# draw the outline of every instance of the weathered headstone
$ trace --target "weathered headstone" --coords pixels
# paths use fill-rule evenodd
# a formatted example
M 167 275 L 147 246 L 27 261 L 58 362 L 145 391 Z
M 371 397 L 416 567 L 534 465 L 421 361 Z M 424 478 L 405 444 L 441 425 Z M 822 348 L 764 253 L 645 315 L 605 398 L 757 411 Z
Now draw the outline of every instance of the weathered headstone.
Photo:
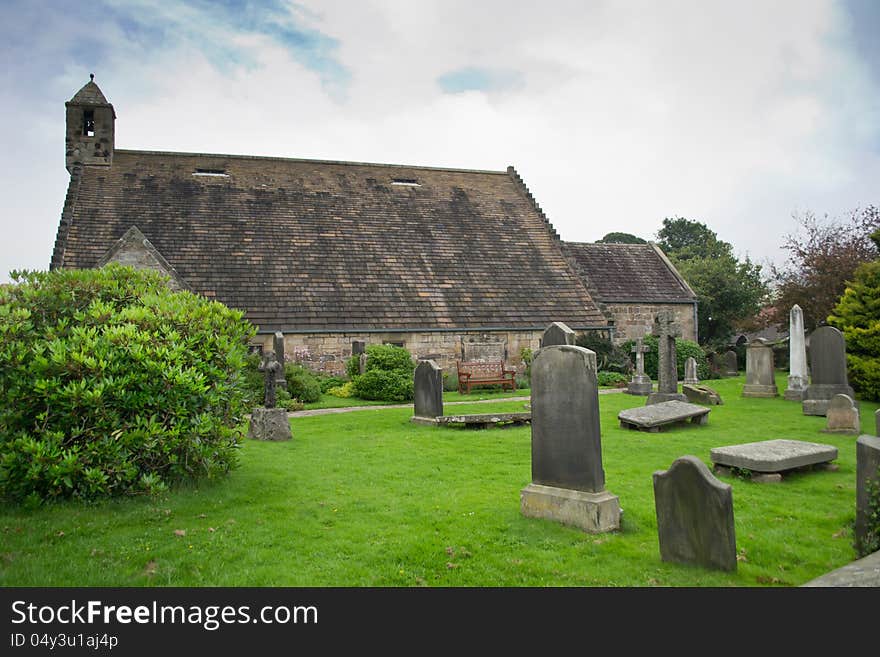
M 647 405 L 674 400 L 687 401 L 686 395 L 678 392 L 677 364 L 675 338 L 681 335 L 681 329 L 672 311 L 661 311 L 656 315 L 653 327 L 653 335 L 658 336 L 658 382 L 657 391 L 651 393 L 646 401 Z
M 274 351 L 266 351 L 258 369 L 264 372 L 265 379 L 264 388 L 265 399 L 263 407 L 257 407 L 252 410 L 249 426 L 248 434 L 250 438 L 269 441 L 287 440 L 291 438 L 291 430 L 286 410 L 282 408 L 276 408 L 276 389 L 279 369 L 283 373 L 283 366 L 276 360 Z
M 746 355 L 746 381 L 742 393 L 742 397 L 758 397 L 765 398 L 778 396 L 778 390 L 775 381 L 774 361 L 772 347 L 763 339 L 759 338 L 747 344 Z
M 286 387 L 286 381 L 284 369 L 285 358 L 284 345 L 284 337 L 282 331 L 275 331 L 273 338 L 273 347 L 276 360 L 282 365 L 276 372 L 276 385 L 280 387 Z
M 860 415 L 858 407 L 850 396 L 842 394 L 837 394 L 830 401 L 826 412 L 827 424 L 823 432 L 830 433 L 841 433 L 857 435 L 861 433 Z
M 521 491 L 521 512 L 528 517 L 545 518 L 576 526 L 590 533 L 613 531 L 619 528 L 620 512 L 619 498 L 605 490 L 605 478 L 602 463 L 596 359 L 595 352 L 580 347 L 568 345 L 555 345 L 539 349 L 533 359 L 531 369 L 531 444 L 532 482 Z
M 636 362 L 635 371 L 626 391 L 628 394 L 637 395 L 649 395 L 653 390 L 653 384 L 650 378 L 645 374 L 644 363 L 644 355 L 651 349 L 643 343 L 643 338 L 638 337 L 633 346 L 631 351 L 635 354 Z
M 432 360 L 421 360 L 416 367 L 414 374 L 414 418 L 435 418 L 443 415 L 443 403 L 442 394 L 443 390 L 442 369 Z
M 541 339 L 541 347 L 557 345 L 575 345 L 576 333 L 565 324 L 561 322 L 553 322 L 544 332 Z
M 871 515 L 869 487 L 869 482 L 880 483 L 877 480 L 880 475 L 880 437 L 876 436 L 862 435 L 857 439 L 856 446 L 857 487 L 856 502 L 855 537 L 856 549 L 861 553 L 863 545 L 869 537 L 871 529 Z
M 357 340 L 353 340 L 351 346 L 351 352 L 353 356 L 358 356 L 363 353 L 365 353 L 366 345 L 365 341 Z
M 688 357 L 685 361 L 684 368 L 685 372 L 683 384 L 698 384 L 699 382 L 697 370 L 697 363 L 695 357 Z
M 810 382 L 803 394 L 802 410 L 805 415 L 825 415 L 831 399 L 837 394 L 845 394 L 855 399 L 854 389 L 848 384 L 845 343 L 844 335 L 835 327 L 823 326 L 816 329 L 810 336 Z
M 719 378 L 722 376 L 721 357 L 717 352 L 712 352 L 707 357 L 709 368 L 710 378 Z
M 805 390 L 808 384 L 808 376 L 803 313 L 801 308 L 796 304 L 790 309 L 789 336 L 789 375 L 787 383 L 787 388 L 784 394 L 786 400 L 802 401 Z
M 724 355 L 725 371 L 725 376 L 730 377 L 735 377 L 739 375 L 738 364 L 738 357 L 736 351 L 732 350 L 728 350 Z
M 655 505 L 661 561 L 689 564 L 728 571 L 736 570 L 737 562 L 732 490 L 731 486 L 718 480 L 701 460 L 693 456 L 684 456 L 675 460 L 668 471 L 656 471 L 653 475 Z

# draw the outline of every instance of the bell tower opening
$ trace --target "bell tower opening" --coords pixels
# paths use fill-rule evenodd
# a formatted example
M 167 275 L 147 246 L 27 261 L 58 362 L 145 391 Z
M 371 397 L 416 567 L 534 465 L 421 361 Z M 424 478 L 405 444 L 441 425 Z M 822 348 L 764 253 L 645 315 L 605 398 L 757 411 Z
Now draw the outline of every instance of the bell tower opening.
M 66 167 L 70 173 L 76 165 L 111 166 L 115 145 L 115 112 L 113 107 L 106 99 L 94 80 L 92 73 L 88 82 L 66 104 L 66 146 L 65 153 Z

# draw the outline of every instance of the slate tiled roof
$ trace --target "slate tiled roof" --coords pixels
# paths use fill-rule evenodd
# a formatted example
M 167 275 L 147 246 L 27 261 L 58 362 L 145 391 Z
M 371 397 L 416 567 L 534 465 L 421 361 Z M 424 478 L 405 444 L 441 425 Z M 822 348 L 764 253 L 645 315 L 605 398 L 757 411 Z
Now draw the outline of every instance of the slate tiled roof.
M 608 303 L 616 302 L 671 303 L 696 302 L 696 296 L 658 247 L 652 244 L 631 244 L 562 242 L 562 249 L 572 266 L 588 286 L 594 299 L 599 302 Z
M 558 320 L 575 329 L 607 325 L 583 283 L 565 262 L 558 237 L 514 170 L 491 172 L 307 160 L 115 150 L 112 166 L 77 166 L 72 174 L 51 267 L 93 268 L 124 233 L 135 225 L 192 289 L 243 311 L 263 331 L 345 331 L 483 328 L 541 329 Z
M 94 105 L 110 105 L 98 86 L 92 79 L 80 89 L 69 102 L 71 104 Z

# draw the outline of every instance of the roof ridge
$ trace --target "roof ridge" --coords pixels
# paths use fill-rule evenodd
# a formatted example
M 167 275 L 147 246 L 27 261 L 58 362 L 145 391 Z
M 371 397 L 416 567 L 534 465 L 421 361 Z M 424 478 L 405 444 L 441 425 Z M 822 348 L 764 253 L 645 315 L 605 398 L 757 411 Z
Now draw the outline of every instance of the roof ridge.
M 465 173 L 474 173 L 500 175 L 507 175 L 507 171 L 474 169 L 401 164 L 353 161 L 287 157 L 233 154 L 143 150 L 133 149 L 115 149 L 115 154 L 124 153 L 133 154 L 190 157 L 202 157 L 229 158 L 243 160 L 298 162 L 322 164 L 377 167 L 403 169 L 409 169 Z

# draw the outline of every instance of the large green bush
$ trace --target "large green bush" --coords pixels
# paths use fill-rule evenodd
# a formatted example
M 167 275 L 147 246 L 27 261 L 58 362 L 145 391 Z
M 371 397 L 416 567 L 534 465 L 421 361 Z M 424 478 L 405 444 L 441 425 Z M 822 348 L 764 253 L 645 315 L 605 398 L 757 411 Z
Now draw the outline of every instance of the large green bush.
M 880 400 L 880 260 L 861 265 L 856 271 L 854 281 L 849 283 L 834 312 L 828 319 L 829 323 L 842 331 L 846 342 L 849 381 L 862 400 Z
M 415 366 L 410 353 L 406 349 L 393 345 L 377 345 L 366 346 L 367 361 L 365 373 L 352 375 L 353 393 L 362 399 L 388 401 L 409 401 L 414 398 L 413 383 L 413 374 Z M 351 363 L 356 363 L 358 357 L 352 357 L 349 361 L 347 370 L 357 372 Z
M 321 384 L 319 376 L 315 374 L 304 366 L 292 363 L 285 363 L 284 368 L 287 390 L 291 397 L 299 400 L 305 403 L 312 403 L 319 400 L 322 393 Z
M 632 370 L 632 365 L 629 352 L 613 344 L 611 340 L 599 333 L 593 331 L 580 334 L 576 337 L 575 345 L 591 350 L 596 353 L 598 371 L 613 372 L 624 374 Z
M 52 272 L 12 272 L 14 284 L 0 290 L 0 496 L 33 502 L 64 497 L 95 498 L 161 488 L 174 481 L 223 474 L 236 465 L 244 398 L 241 377 L 247 341 L 255 331 L 239 312 L 188 292 L 172 292 L 157 273 L 111 265 L 98 270 L 60 270 Z
M 679 380 L 684 379 L 684 364 L 688 357 L 694 357 L 697 364 L 697 373 L 700 380 L 710 379 L 711 375 L 707 357 L 702 347 L 696 342 L 676 337 L 675 341 L 676 349 L 677 373 Z M 643 338 L 643 344 L 650 349 L 644 354 L 644 361 L 645 373 L 652 379 L 657 380 L 658 372 L 658 338 L 653 335 L 648 335 Z M 630 340 L 623 343 L 620 348 L 626 352 L 631 352 L 634 341 Z

